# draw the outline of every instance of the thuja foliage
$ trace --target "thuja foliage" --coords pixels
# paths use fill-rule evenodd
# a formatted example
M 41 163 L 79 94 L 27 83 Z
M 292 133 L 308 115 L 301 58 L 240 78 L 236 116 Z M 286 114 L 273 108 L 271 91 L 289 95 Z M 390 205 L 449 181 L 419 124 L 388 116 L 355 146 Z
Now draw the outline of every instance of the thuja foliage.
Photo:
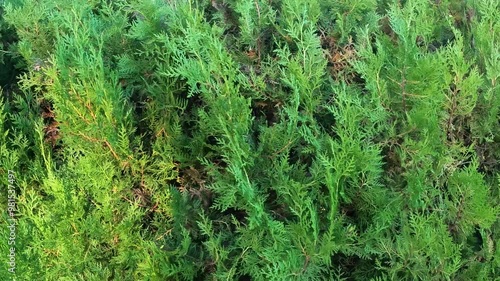
M 12 185 L 7 174 L 14 171 L 16 195 L 15 270 L 2 265 L 2 279 L 35 280 L 495 280 L 500 274 L 500 132 L 499 127 L 500 5 L 494 0 L 466 1 L 375 1 L 227 0 L 170 1 L 6 0 L 0 9 L 0 55 L 2 98 L 0 104 L 0 166 L 2 187 Z M 9 254 L 11 229 L 1 227 L 1 252 Z M 8 224 L 8 191 L 0 196 L 4 207 L 2 224 Z M 6 265 L 10 258 L 2 253 L 2 263 Z

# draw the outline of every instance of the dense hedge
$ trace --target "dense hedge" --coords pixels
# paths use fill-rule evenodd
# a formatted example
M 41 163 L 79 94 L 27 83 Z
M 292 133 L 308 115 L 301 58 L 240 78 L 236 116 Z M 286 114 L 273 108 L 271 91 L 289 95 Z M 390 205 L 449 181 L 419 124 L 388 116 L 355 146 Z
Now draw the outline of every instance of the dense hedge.
M 370 0 L 331 1 L 321 0 L 150 0 L 5 0 L 0 11 L 0 163 L 3 211 L 0 280 L 208 280 L 497 280 L 500 275 L 500 121 L 500 21 L 500 1 L 410 0 L 406 1 Z

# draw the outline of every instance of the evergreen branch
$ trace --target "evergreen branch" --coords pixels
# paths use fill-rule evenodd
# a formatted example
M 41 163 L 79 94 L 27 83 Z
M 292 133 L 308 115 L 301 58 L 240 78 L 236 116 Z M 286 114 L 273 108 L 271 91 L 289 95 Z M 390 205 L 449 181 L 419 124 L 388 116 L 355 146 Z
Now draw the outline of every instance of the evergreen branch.
M 99 139 L 90 137 L 82 133 L 81 132 L 77 133 L 70 132 L 70 134 L 83 137 L 85 139 L 92 142 L 103 143 L 109 150 L 112 154 L 114 158 L 118 161 L 120 161 L 121 158 L 118 156 L 111 145 L 107 140 L 103 139 Z

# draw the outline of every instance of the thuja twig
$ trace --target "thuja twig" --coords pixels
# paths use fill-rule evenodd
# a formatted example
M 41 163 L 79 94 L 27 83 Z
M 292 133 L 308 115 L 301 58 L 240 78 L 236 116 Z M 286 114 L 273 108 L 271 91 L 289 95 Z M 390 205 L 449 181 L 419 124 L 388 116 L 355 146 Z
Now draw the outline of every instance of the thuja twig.
M 71 134 L 80 136 L 92 142 L 97 142 L 104 143 L 108 148 L 116 160 L 120 161 L 120 158 L 116 153 L 109 142 L 107 140 L 94 138 L 87 136 L 82 133 L 71 133 Z

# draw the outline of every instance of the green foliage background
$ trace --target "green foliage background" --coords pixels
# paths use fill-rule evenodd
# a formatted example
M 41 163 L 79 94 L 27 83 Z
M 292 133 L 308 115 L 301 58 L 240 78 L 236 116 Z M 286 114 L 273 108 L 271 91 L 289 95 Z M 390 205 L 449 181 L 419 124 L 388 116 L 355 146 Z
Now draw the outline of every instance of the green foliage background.
M 375 1 L 227 0 L 114 0 L 5 0 L 0 7 L 0 162 L 3 214 L 0 247 L 2 253 L 8 253 L 7 202 L 8 170 L 14 170 L 17 195 L 16 274 L 8 272 L 7 254 L 1 255 L 0 279 L 35 280 L 497 280 L 500 275 L 500 121 L 500 47 L 500 2 L 494 0 L 464 1 L 442 0 Z

